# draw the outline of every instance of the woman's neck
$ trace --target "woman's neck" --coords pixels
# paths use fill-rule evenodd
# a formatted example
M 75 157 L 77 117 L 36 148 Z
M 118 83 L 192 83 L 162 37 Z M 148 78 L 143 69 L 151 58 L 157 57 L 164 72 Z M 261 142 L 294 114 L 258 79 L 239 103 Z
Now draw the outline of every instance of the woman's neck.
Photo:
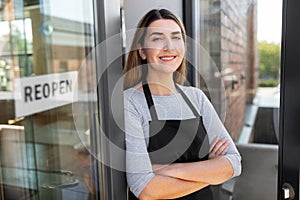
M 148 75 L 147 77 L 147 81 L 152 94 L 154 95 L 161 96 L 166 96 L 176 93 L 176 89 L 175 84 L 173 80 L 173 76 L 152 76 Z

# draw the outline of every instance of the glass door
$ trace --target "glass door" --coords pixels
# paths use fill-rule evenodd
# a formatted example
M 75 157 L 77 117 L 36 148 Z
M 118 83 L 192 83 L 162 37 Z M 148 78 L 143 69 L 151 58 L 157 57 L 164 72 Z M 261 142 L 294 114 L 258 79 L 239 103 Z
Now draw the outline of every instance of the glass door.
M 0 199 L 99 199 L 97 187 L 98 173 L 97 163 L 92 155 L 91 135 L 97 128 L 94 122 L 97 112 L 95 65 L 89 53 L 95 45 L 93 14 L 93 1 L 75 0 L 58 1 L 15 0 L 8 1 L 0 0 L 0 7 L 0 160 Z
M 239 1 L 231 0 L 203 0 L 192 2 L 190 6 L 194 17 L 186 25 L 191 36 L 197 42 L 193 42 L 193 50 L 196 55 L 195 66 L 193 71 L 195 80 L 194 85 L 200 88 L 209 98 L 235 143 L 242 157 L 242 174 L 214 188 L 215 199 L 237 199 L 248 200 L 257 199 L 272 200 L 277 198 L 278 150 L 279 139 L 278 135 L 279 117 L 279 86 L 281 26 L 280 15 L 282 1 L 246 0 Z

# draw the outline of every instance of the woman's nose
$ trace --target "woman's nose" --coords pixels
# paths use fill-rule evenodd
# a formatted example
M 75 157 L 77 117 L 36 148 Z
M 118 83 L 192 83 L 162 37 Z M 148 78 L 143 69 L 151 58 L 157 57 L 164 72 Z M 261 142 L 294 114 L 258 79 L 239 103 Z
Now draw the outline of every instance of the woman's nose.
M 171 39 L 169 38 L 168 37 L 165 41 L 163 50 L 173 50 L 174 49 L 174 45 Z

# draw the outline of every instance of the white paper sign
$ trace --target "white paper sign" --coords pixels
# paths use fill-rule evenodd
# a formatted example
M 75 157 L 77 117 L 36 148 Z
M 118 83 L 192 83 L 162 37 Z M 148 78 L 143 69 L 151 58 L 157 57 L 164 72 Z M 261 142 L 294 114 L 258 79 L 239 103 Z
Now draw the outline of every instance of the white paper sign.
M 77 79 L 78 71 L 73 71 L 71 72 L 52 74 L 42 75 L 31 77 L 20 78 L 15 80 L 15 111 L 16 117 L 20 117 L 29 115 L 47 110 L 68 104 L 77 101 Z

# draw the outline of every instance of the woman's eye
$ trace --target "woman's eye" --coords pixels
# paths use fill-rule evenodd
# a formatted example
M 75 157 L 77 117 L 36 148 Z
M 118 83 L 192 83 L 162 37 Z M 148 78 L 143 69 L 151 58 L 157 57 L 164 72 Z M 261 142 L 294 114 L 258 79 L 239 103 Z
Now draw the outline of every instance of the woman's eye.
M 152 41 L 156 41 L 163 40 L 161 38 L 153 38 Z
M 177 40 L 181 40 L 181 37 L 173 37 L 173 39 Z

